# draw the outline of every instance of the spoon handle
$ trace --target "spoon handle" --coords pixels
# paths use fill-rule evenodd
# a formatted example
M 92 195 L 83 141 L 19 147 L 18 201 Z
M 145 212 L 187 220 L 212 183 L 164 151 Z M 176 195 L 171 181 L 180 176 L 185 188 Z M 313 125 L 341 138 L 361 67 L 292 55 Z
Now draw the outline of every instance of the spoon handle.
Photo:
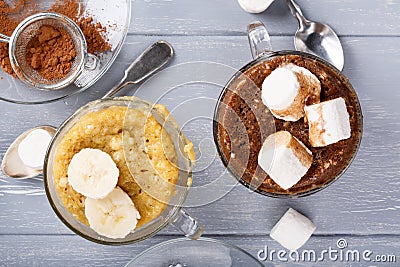
M 299 5 L 293 0 L 286 0 L 286 2 L 293 16 L 298 20 L 300 28 L 304 26 L 305 22 L 306 24 L 308 20 L 305 18 Z
M 102 99 L 113 96 L 128 84 L 136 84 L 140 82 L 151 75 L 158 70 L 167 63 L 172 58 L 174 53 L 172 46 L 168 42 L 164 41 L 158 41 L 145 50 L 125 71 L 124 76 L 121 81 L 109 90 L 102 98 Z

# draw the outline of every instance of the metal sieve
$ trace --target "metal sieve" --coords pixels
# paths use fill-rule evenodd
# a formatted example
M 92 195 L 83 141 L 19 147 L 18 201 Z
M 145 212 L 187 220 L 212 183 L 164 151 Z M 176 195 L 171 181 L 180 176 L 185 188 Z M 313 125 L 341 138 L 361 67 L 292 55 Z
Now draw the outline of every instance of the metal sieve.
M 29 85 L 44 90 L 55 90 L 63 88 L 69 85 L 75 81 L 84 69 L 93 70 L 97 67 L 99 61 L 97 57 L 91 54 L 87 53 L 87 44 L 84 36 L 81 30 L 77 24 L 69 18 L 61 14 L 49 12 L 35 14 L 24 19 L 16 28 L 10 37 L 0 33 L 0 41 L 9 43 L 9 56 L 11 65 L 14 71 L 20 79 L 20 80 Z M 44 25 L 48 25 L 58 29 L 64 29 L 71 37 L 74 43 L 76 55 L 70 70 L 64 78 L 48 80 L 44 78 L 34 69 L 30 65 L 26 60 L 26 48 L 30 40 L 38 34 L 39 28 Z

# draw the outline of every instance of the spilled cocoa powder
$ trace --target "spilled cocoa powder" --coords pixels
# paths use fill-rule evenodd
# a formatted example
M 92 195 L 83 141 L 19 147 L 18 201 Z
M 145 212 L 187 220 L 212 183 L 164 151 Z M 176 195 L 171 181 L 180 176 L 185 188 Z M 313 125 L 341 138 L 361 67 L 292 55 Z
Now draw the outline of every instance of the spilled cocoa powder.
M 55 28 L 49 25 L 43 25 L 38 29 L 38 34 L 31 39 L 28 43 L 26 51 L 26 60 L 30 66 L 34 69 L 44 78 L 48 80 L 54 80 L 64 78 L 68 73 L 70 71 L 76 56 L 76 51 L 73 40 L 67 31 L 61 28 Z
M 89 16 L 85 17 L 79 13 L 80 7 L 80 3 L 76 0 L 57 1 L 49 10 L 50 11 L 59 13 L 71 18 L 74 22 L 78 24 L 84 35 L 87 42 L 88 48 L 88 52 L 94 54 L 101 53 L 110 50 L 111 46 L 103 36 L 102 33 L 106 33 L 107 28 L 98 22 L 94 24 L 93 17 Z
M 28 1 L 21 0 L 15 1 L 14 6 L 9 6 L 6 1 L 0 0 L 0 28 L 2 33 L 8 36 L 11 36 L 18 23 L 31 14 L 28 10 L 35 10 L 35 5 L 34 0 L 26 0 Z M 9 57 L 8 44 L 1 42 L 0 45 L 0 65 L 5 72 L 12 75 L 16 78 L 16 75 L 12 69 Z
M 35 0 L 18 0 L 13 3 L 13 6 L 7 4 L 8 1 L 0 0 L 0 28 L 2 33 L 10 36 L 21 21 L 27 17 L 35 13 L 46 11 L 56 12 L 64 15 L 68 17 L 78 24 L 84 34 L 88 47 L 88 52 L 94 54 L 98 54 L 112 49 L 104 36 L 107 29 L 99 23 L 94 23 L 92 16 L 85 16 L 79 12 L 84 9 L 81 2 L 77 0 L 57 0 L 53 6 L 46 10 L 40 9 Z M 11 66 L 8 51 L 8 44 L 4 43 L 0 43 L 0 66 L 5 72 L 16 77 L 16 75 Z

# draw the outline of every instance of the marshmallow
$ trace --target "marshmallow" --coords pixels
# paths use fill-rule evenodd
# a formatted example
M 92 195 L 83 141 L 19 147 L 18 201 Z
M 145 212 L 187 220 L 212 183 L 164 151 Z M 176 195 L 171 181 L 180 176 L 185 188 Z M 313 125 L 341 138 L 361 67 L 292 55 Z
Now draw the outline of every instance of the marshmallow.
M 282 188 L 286 190 L 294 185 L 306 174 L 312 163 L 313 159 L 312 152 L 300 141 L 286 131 L 279 131 L 267 137 L 263 144 L 258 156 L 258 163 L 263 170 Z
M 351 135 L 351 131 L 349 117 L 344 99 L 342 97 L 305 107 L 306 119 L 309 125 L 309 141 L 313 147 L 320 147 L 335 143 L 341 140 L 349 138 Z
M 23 163 L 28 166 L 34 168 L 38 168 L 43 166 L 46 153 L 48 147 L 52 137 L 48 132 L 42 129 L 35 129 L 28 134 L 20 143 L 18 147 L 18 154 Z
M 274 0 L 238 0 L 239 4 L 243 10 L 244 10 L 249 13 L 260 13 L 266 10 Z
M 297 66 L 293 64 L 286 64 L 272 71 L 269 76 L 266 77 L 262 85 L 262 101 L 270 110 L 275 117 L 286 121 L 296 121 L 304 116 L 304 108 L 306 101 L 311 104 L 319 103 L 320 98 L 321 86 L 320 82 L 316 76 L 308 70 L 302 67 Z
M 306 217 L 290 207 L 287 211 L 273 228 L 270 233 L 270 237 L 277 241 L 284 247 L 290 250 L 290 251 L 294 251 L 298 249 L 306 243 L 317 227 Z

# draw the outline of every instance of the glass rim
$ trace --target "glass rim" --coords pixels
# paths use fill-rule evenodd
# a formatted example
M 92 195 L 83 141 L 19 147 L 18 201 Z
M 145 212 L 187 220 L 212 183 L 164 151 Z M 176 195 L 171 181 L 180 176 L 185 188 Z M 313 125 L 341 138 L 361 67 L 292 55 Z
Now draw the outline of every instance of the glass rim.
M 356 91 L 350 83 L 348 78 L 345 75 L 329 62 L 319 57 L 302 51 L 286 50 L 282 50 L 280 51 L 266 51 L 256 58 L 245 65 L 237 71 L 235 73 L 227 82 L 223 88 L 219 96 L 214 110 L 213 125 L 213 139 L 218 152 L 218 155 L 223 164 L 235 179 L 250 190 L 251 190 L 265 196 L 276 198 L 288 199 L 308 196 L 318 192 L 324 189 L 339 179 L 345 172 L 353 162 L 359 150 L 363 134 L 363 116 L 361 106 Z M 297 55 L 315 60 L 325 65 L 341 77 L 345 78 L 347 81 L 347 85 L 354 94 L 356 98 L 357 106 L 357 112 L 360 117 L 359 122 L 360 132 L 358 133 L 357 143 L 352 156 L 339 173 L 334 177 L 325 183 L 318 187 L 292 194 L 276 193 L 270 192 L 253 187 L 232 169 L 222 150 L 219 142 L 218 129 L 220 107 L 225 94 L 229 91 L 229 87 L 236 79 L 253 66 L 261 62 L 270 60 L 271 58 L 285 55 Z
M 164 203 L 168 206 L 166 207 L 171 207 L 162 223 L 158 226 L 150 233 L 144 235 L 136 239 L 128 240 L 117 239 L 110 241 L 95 238 L 77 229 L 65 217 L 57 206 L 52 193 L 50 192 L 49 179 L 53 179 L 53 176 L 49 177 L 47 176 L 51 151 L 53 151 L 56 141 L 63 137 L 61 134 L 62 130 L 66 127 L 78 116 L 97 109 L 90 110 L 93 108 L 100 106 L 105 103 L 124 103 L 127 108 L 129 108 L 129 102 L 136 101 L 147 106 L 153 111 L 158 112 L 154 107 L 154 104 L 134 96 L 132 97 L 110 97 L 92 101 L 81 107 L 77 110 L 64 121 L 56 131 L 47 149 L 44 162 L 43 169 L 44 186 L 47 198 L 51 207 L 61 221 L 71 230 L 78 235 L 93 242 L 105 245 L 122 245 L 135 243 L 146 239 L 155 235 L 172 221 L 178 215 L 179 211 L 183 208 L 183 204 L 187 197 L 190 186 L 185 183 L 187 185 L 180 196 L 177 204 Z M 185 158 L 187 158 L 189 165 L 187 172 L 187 180 L 192 179 L 192 173 L 193 163 L 185 153 Z M 177 130 L 179 135 L 179 139 L 183 140 L 186 145 L 188 141 L 179 127 L 175 127 L 178 125 L 174 125 L 175 130 Z M 60 201 L 58 193 L 56 192 L 56 198 Z M 142 226 L 143 227 L 152 223 L 154 221 L 150 221 L 149 223 Z M 164 209 L 159 216 L 166 210 Z M 74 219 L 80 223 L 80 220 Z
M 206 237 L 201 237 L 196 240 L 193 240 L 183 237 L 179 238 L 176 238 L 164 241 L 148 248 L 143 251 L 127 263 L 125 266 L 126 267 L 134 263 L 141 257 L 150 253 L 155 250 L 168 245 L 187 241 L 191 242 L 195 242 L 202 241 L 217 244 L 223 245 L 223 246 L 228 248 L 237 250 L 245 254 L 251 258 L 253 258 L 256 262 L 260 264 L 260 266 L 265 266 L 260 262 L 255 258 L 255 257 L 245 250 L 237 246 L 230 243 L 215 239 Z

